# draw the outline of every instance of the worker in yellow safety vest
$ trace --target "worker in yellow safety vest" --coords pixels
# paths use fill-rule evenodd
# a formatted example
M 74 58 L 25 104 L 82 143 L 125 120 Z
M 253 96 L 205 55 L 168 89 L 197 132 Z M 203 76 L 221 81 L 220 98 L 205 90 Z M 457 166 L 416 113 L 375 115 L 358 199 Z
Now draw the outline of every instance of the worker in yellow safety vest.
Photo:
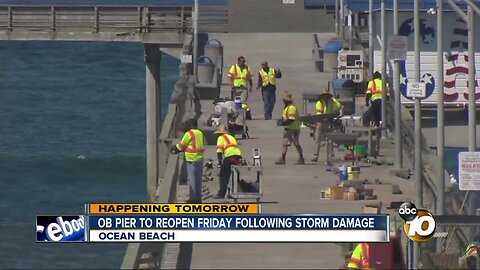
M 343 114 L 342 111 L 344 106 L 336 99 L 333 96 L 326 88 L 320 95 L 319 99 L 316 103 L 316 111 L 317 115 L 320 114 L 332 114 L 338 113 L 337 116 L 341 116 Z M 322 137 L 322 125 L 324 128 L 327 123 L 333 119 L 333 115 L 331 119 L 327 119 L 323 121 L 318 122 L 316 126 L 315 135 L 317 146 L 316 152 L 314 154 L 313 162 L 317 162 L 320 150 Z
M 374 125 L 378 127 L 381 120 L 382 115 L 381 110 L 382 112 L 382 91 L 383 93 L 382 84 L 382 75 L 377 71 L 373 74 L 373 78 L 368 84 L 366 94 L 366 106 L 368 107 L 370 103 L 371 105 L 364 114 L 362 120 L 364 126 L 369 126 L 372 121 Z
M 353 252 L 350 260 L 347 266 L 348 269 L 363 269 L 361 270 L 369 269 L 373 269 L 371 268 L 370 267 L 370 247 L 368 243 L 359 243 L 355 248 Z
M 225 126 L 220 125 L 217 131 L 214 132 L 214 134 L 219 134 L 217 141 L 217 155 L 218 161 L 221 166 L 219 177 L 220 190 L 214 198 L 219 199 L 224 199 L 226 194 L 229 181 L 231 173 L 231 165 L 240 165 L 242 160 L 241 151 L 235 137 L 229 134 Z
M 228 76 L 229 80 L 232 90 L 232 94 L 231 98 L 233 99 L 238 96 L 240 96 L 242 100 L 242 103 L 246 103 L 248 99 L 248 93 L 252 91 L 252 74 L 250 69 L 248 65 L 245 65 L 246 61 L 244 56 L 239 56 L 237 59 L 237 64 L 232 65 L 229 70 Z
M 190 187 L 189 198 L 189 203 L 202 203 L 202 177 L 203 171 L 204 149 L 204 141 L 205 141 L 203 133 L 198 128 L 197 119 L 189 119 L 186 123 L 186 131 L 181 140 L 178 144 L 172 146 L 171 153 L 174 154 L 184 151 L 188 178 Z
M 282 119 L 278 120 L 278 126 L 284 126 L 283 138 L 282 153 L 282 157 L 274 164 L 281 165 L 286 164 L 286 154 L 289 146 L 293 143 L 297 150 L 299 155 L 299 158 L 295 164 L 299 165 L 301 164 L 305 164 L 304 160 L 302 147 L 300 145 L 299 139 L 301 123 L 299 119 L 299 115 L 298 110 L 293 101 L 292 94 L 286 91 L 282 99 L 284 103 L 285 107 L 282 115 Z
M 478 269 L 477 266 L 477 262 L 480 258 L 479 250 L 480 246 L 479 239 L 480 239 L 480 235 L 475 237 L 474 241 L 469 244 L 466 248 L 464 254 L 459 260 L 459 266 L 463 269 Z
M 276 99 L 276 79 L 283 77 L 282 76 L 281 70 L 270 67 L 267 61 L 262 61 L 260 70 L 258 76 L 257 91 L 261 88 L 262 97 L 264 105 L 264 114 L 265 120 L 270 120 L 272 117 L 272 113 L 275 105 Z

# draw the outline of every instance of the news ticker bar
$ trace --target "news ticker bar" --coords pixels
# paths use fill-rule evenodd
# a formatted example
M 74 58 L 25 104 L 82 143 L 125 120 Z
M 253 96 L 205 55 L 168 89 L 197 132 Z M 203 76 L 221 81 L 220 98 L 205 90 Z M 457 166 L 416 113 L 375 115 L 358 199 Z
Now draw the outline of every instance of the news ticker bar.
M 330 242 L 389 242 L 389 232 L 378 230 L 318 230 L 314 231 L 300 230 L 167 230 L 89 230 L 90 242 L 240 242 Z
M 259 211 L 258 204 L 239 203 L 235 204 L 179 204 L 157 204 L 153 203 L 145 204 L 85 204 L 85 214 L 89 215 L 100 214 L 257 214 Z
M 390 233 L 389 215 L 314 215 L 310 214 L 296 215 L 265 215 L 261 214 L 239 215 L 227 215 L 160 215 L 89 215 L 67 216 L 37 216 L 37 242 L 191 242 L 388 242 Z

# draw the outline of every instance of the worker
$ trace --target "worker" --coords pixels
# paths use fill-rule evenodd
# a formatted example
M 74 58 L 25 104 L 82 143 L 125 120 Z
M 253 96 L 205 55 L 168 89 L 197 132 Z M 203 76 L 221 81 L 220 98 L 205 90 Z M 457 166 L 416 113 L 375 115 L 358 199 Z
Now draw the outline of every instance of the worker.
M 347 266 L 347 269 L 371 269 L 369 260 L 370 256 L 370 245 L 367 243 L 359 243 L 355 248 L 352 254 L 351 258 Z
M 467 246 L 463 255 L 460 259 L 459 261 L 459 265 L 460 265 L 462 269 L 477 269 L 477 260 L 479 259 L 480 253 L 479 255 L 480 239 L 480 235 L 477 235 L 471 243 Z
M 278 121 L 278 125 L 284 126 L 282 153 L 282 157 L 274 164 L 281 165 L 286 164 L 286 154 L 289 146 L 293 143 L 297 150 L 299 155 L 299 159 L 297 160 L 296 165 L 305 164 L 303 154 L 302 148 L 300 145 L 299 139 L 301 123 L 299 120 L 299 114 L 297 109 L 293 102 L 292 94 L 286 91 L 282 99 L 285 106 L 282 117 L 283 118 Z
M 235 138 L 235 137 L 229 134 L 225 126 L 220 125 L 217 131 L 214 132 L 214 134 L 219 134 L 217 141 L 217 155 L 218 161 L 221 166 L 219 177 L 220 190 L 214 198 L 219 199 L 224 199 L 227 191 L 227 186 L 228 186 L 231 173 L 231 165 L 240 165 L 242 160 L 241 151 Z
M 184 151 L 187 171 L 187 175 L 189 180 L 189 203 L 202 203 L 202 180 L 203 170 L 204 148 L 204 141 L 205 141 L 203 133 L 198 128 L 197 119 L 193 118 L 186 121 L 186 131 L 179 143 L 171 147 L 171 153 L 174 154 Z
M 378 127 L 380 123 L 382 114 L 382 75 L 377 71 L 373 74 L 373 78 L 368 84 L 366 94 L 366 104 L 367 108 L 371 103 L 371 105 L 363 115 L 363 126 L 370 126 L 373 121 L 373 125 Z
M 276 100 L 276 79 L 282 77 L 282 73 L 281 73 L 280 69 L 275 69 L 269 66 L 268 61 L 263 61 L 261 64 L 261 68 L 259 72 L 257 87 L 257 92 L 261 88 L 262 97 L 264 105 L 264 114 L 265 120 L 269 120 L 272 118 L 272 114 Z
M 328 90 L 329 89 L 324 89 L 320 95 L 319 99 L 316 103 L 316 111 L 317 115 L 324 114 L 332 114 L 332 118 L 326 119 L 317 123 L 315 133 L 315 137 L 317 145 L 316 151 L 312 160 L 312 161 L 317 163 L 320 150 L 322 137 L 322 127 L 325 128 L 329 121 L 330 123 L 334 116 L 342 116 L 344 106 L 336 99 L 333 96 Z
M 243 104 L 246 104 L 248 97 L 248 93 L 252 91 L 253 87 L 252 78 L 252 74 L 250 69 L 248 65 L 245 65 L 246 61 L 244 56 L 239 56 L 237 59 L 237 64 L 232 65 L 229 71 L 228 76 L 230 85 L 232 89 L 232 99 L 240 95 Z

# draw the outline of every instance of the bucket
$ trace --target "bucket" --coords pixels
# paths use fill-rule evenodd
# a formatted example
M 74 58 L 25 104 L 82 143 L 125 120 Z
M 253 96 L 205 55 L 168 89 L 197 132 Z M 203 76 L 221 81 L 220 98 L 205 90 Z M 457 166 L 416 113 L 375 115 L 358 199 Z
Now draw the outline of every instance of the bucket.
M 367 156 L 367 152 L 366 147 L 365 145 L 361 145 L 359 144 L 354 146 L 354 156 L 358 158 L 363 158 Z
M 236 96 L 234 102 L 235 100 L 235 106 L 236 110 L 241 110 L 242 108 L 242 100 L 240 96 Z
M 351 166 L 347 168 L 348 180 L 350 181 L 354 180 L 358 180 L 359 179 L 360 171 L 360 167 L 358 166 Z
M 339 167 L 339 180 L 342 181 L 347 181 L 348 179 L 347 172 L 347 168 L 343 165 Z

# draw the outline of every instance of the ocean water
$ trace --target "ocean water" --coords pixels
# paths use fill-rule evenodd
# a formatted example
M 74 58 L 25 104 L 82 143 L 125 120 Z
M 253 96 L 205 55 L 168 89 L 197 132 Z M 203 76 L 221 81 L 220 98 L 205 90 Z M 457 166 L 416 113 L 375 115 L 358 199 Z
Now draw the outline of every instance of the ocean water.
M 0 268 L 28 268 L 95 269 L 119 268 L 126 248 L 126 244 L 35 244 L 35 214 L 79 214 L 83 212 L 83 204 L 90 202 L 144 202 L 146 198 L 145 103 L 145 71 L 142 43 L 42 42 L 0 42 L 0 191 L 1 197 L 0 214 Z M 178 74 L 178 60 L 164 54 L 162 58 L 162 80 L 163 102 L 167 102 Z

